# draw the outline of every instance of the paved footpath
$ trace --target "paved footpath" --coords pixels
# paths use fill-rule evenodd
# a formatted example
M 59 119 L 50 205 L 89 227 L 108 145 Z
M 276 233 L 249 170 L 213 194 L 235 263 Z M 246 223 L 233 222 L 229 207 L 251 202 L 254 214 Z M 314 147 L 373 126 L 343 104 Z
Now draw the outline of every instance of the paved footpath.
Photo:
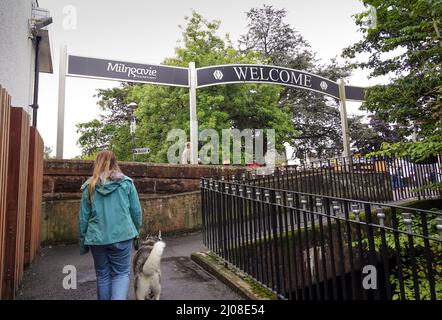
M 79 256 L 79 249 L 77 245 L 61 245 L 42 248 L 31 265 L 25 272 L 23 281 L 15 299 L 39 299 L 50 300 L 54 299 L 65 300 L 96 300 L 96 278 L 91 253 L 84 256 Z M 173 237 L 164 237 L 166 245 L 162 261 L 162 291 L 161 300 L 237 300 L 242 299 L 236 293 L 190 260 L 190 254 L 196 251 L 205 250 L 200 232 L 188 235 Z M 77 270 L 77 289 L 65 290 L 62 285 L 63 279 L 66 275 L 62 271 L 65 265 L 74 265 Z M 132 275 L 131 276 L 131 287 L 129 293 L 129 299 L 134 299 Z

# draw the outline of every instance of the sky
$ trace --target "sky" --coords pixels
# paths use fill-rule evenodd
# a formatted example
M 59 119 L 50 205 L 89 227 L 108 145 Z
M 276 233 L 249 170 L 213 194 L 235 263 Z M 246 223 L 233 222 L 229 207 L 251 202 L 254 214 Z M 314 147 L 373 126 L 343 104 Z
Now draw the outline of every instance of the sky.
M 220 34 L 228 33 L 234 44 L 247 29 L 246 11 L 254 7 L 260 7 L 264 4 L 271 5 L 276 8 L 285 8 L 287 12 L 286 22 L 290 24 L 308 41 L 322 63 L 341 54 L 342 49 L 360 40 L 362 36 L 354 22 L 353 15 L 366 10 L 359 0 L 265 0 L 218 1 L 208 0 L 163 0 L 159 1 L 141 0 L 39 0 L 39 6 L 49 10 L 54 22 L 49 27 L 52 49 L 54 74 L 41 74 L 40 78 L 38 128 L 47 146 L 51 147 L 55 156 L 57 128 L 58 84 L 60 45 L 66 45 L 69 54 L 151 64 L 159 64 L 167 57 L 173 56 L 182 34 L 179 25 L 185 25 L 185 17 L 195 10 L 210 20 L 216 19 L 221 21 Z M 111 81 L 67 77 L 66 82 L 65 127 L 64 138 L 64 158 L 71 158 L 82 154 L 76 143 L 79 135 L 76 131 L 76 124 L 89 121 L 97 117 L 100 111 L 95 97 L 96 89 L 119 86 L 119 82 Z M 368 70 L 357 70 L 347 81 L 350 85 L 367 86 L 379 83 L 380 79 L 368 79 Z M 347 103 L 349 114 L 364 114 L 358 110 L 360 103 Z

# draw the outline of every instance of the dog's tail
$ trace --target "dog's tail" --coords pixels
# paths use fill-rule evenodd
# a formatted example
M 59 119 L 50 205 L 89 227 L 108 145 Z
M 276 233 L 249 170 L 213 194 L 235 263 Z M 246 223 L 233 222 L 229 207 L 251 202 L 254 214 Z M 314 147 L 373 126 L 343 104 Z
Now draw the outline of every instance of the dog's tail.
M 159 241 L 157 242 L 156 242 L 148 258 L 143 266 L 143 273 L 147 276 L 149 276 L 159 269 L 160 265 L 161 258 L 165 247 L 166 245 L 163 241 Z

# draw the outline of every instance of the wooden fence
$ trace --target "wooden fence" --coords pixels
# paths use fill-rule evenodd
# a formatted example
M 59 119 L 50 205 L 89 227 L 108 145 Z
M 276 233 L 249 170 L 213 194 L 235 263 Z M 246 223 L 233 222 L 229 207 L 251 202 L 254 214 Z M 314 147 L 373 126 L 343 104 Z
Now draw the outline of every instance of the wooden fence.
M 29 175 L 28 176 L 27 199 L 26 218 L 25 251 L 24 262 L 25 266 L 29 265 L 32 261 L 40 245 L 40 222 L 42 203 L 43 171 L 43 163 L 44 143 L 38 131 L 35 127 L 30 127 L 29 159 L 28 168 Z
M 1 299 L 14 299 L 16 291 L 23 277 L 24 266 L 30 263 L 39 247 L 40 217 L 42 192 L 43 166 L 43 142 L 36 128 L 30 128 L 30 117 L 24 109 L 9 106 L 11 99 L 5 90 L 0 88 L 0 185 L 1 189 L 0 196 L 0 277 Z
M 6 202 L 6 192 L 7 182 L 8 162 L 9 140 L 10 116 L 10 97 L 4 88 L 3 90 L 0 85 L 0 298 L 3 289 L 4 269 L 4 251 L 5 249 L 3 240 L 5 237 Z

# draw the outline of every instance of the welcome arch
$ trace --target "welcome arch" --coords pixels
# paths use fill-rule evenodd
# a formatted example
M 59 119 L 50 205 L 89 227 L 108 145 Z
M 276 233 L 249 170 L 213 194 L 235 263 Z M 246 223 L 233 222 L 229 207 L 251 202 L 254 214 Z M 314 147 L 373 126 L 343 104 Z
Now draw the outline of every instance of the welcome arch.
M 344 156 L 350 156 L 349 141 L 346 107 L 346 101 L 364 101 L 364 87 L 346 86 L 342 78 L 337 82 L 305 71 L 270 65 L 240 64 L 218 65 L 196 68 L 194 62 L 189 62 L 189 68 L 160 65 L 156 65 L 96 58 L 73 55 L 68 55 L 66 46 L 62 46 L 60 56 L 59 89 L 57 136 L 57 142 L 56 155 L 58 159 L 63 157 L 64 120 L 65 102 L 65 80 L 67 76 L 153 84 L 182 87 L 189 89 L 190 124 L 191 160 L 191 164 L 197 164 L 198 128 L 198 122 L 196 110 L 196 91 L 200 88 L 216 85 L 238 83 L 260 83 L 282 85 L 313 91 L 332 97 L 340 101 L 340 111 Z

